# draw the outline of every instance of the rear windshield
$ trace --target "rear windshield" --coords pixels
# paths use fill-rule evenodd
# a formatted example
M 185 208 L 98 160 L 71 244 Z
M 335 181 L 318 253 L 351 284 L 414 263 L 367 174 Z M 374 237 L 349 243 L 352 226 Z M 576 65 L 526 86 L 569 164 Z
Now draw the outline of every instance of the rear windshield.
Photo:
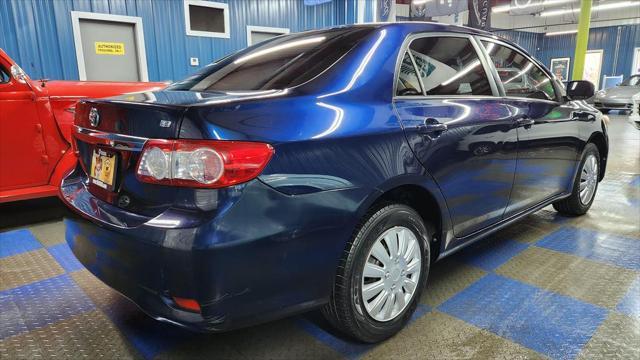
M 204 92 L 213 91 L 256 90 L 277 90 L 292 87 L 303 83 L 315 77 L 328 68 L 351 49 L 362 39 L 372 31 L 371 27 L 356 28 L 342 28 L 317 31 L 281 36 L 258 44 L 206 66 L 197 73 L 182 81 L 172 84 L 167 90 L 187 90 Z

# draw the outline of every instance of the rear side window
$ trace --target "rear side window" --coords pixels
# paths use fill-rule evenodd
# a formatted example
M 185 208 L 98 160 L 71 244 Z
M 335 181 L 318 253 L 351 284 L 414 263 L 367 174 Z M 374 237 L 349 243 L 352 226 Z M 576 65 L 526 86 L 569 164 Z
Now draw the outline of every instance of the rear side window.
M 299 85 L 317 76 L 333 64 L 355 46 L 358 42 L 369 34 L 374 28 L 343 28 L 309 32 L 283 36 L 262 42 L 207 66 L 194 75 L 169 87 L 168 90 L 217 91 L 254 90 L 269 90 L 282 89 Z
M 458 37 L 426 37 L 413 40 L 409 49 L 415 61 L 419 75 L 425 88 L 426 95 L 492 95 L 490 84 L 485 70 L 475 49 L 468 38 Z
M 5 69 L 0 67 L 0 83 L 6 83 L 10 81 L 10 77 L 8 73 L 8 72 L 5 71 Z
M 556 96 L 552 79 L 548 76 L 539 68 L 522 54 L 514 49 L 491 42 L 486 42 L 482 42 L 495 66 L 502 83 L 507 96 L 531 98 L 556 101 Z
M 418 95 L 422 95 L 421 87 L 418 79 L 416 70 L 409 54 L 405 52 L 404 57 L 399 70 L 397 83 L 396 90 L 396 95 L 401 96 Z

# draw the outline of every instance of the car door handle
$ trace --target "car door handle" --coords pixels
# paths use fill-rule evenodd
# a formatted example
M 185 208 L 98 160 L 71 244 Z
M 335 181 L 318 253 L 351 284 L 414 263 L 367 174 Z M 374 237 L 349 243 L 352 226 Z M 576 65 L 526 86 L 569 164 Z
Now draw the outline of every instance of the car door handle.
M 516 122 L 517 127 L 522 127 L 529 128 L 533 125 L 535 124 L 535 120 L 525 115 L 517 119 L 516 118 L 515 124 Z
M 423 134 L 439 136 L 449 128 L 445 123 L 441 123 L 437 120 L 433 118 L 426 118 L 423 125 L 422 123 L 418 128 L 418 131 Z

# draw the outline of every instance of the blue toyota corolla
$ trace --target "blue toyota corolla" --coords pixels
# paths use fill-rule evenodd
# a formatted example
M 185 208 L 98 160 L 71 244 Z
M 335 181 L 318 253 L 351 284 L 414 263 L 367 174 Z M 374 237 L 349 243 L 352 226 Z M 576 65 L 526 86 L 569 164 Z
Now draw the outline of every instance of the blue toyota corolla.
M 424 23 L 396 23 L 340 27 L 276 37 L 222 59 L 163 91 L 81 102 L 77 108 L 73 142 L 80 164 L 61 184 L 61 198 L 81 216 L 66 220 L 68 242 L 77 258 L 97 277 L 129 298 L 154 318 L 198 330 L 223 331 L 321 307 L 331 324 L 360 341 L 376 342 L 395 334 L 409 321 L 427 281 L 430 264 L 551 203 L 563 214 L 580 215 L 588 211 L 605 170 L 608 151 L 607 129 L 602 114 L 582 100 L 593 96 L 593 84 L 581 81 L 569 82 L 566 91 L 545 67 L 519 47 L 492 34 L 461 27 Z

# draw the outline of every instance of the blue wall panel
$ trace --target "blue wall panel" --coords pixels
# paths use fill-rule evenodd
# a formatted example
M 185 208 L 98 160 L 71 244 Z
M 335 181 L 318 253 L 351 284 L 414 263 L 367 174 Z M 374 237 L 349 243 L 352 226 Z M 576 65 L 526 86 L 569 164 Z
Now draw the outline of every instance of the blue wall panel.
M 365 22 L 373 21 L 374 1 L 334 0 L 311 6 L 305 5 L 303 0 L 216 0 L 229 3 L 231 38 L 226 39 L 186 36 L 182 0 L 0 0 L 0 46 L 11 56 L 34 78 L 67 79 L 79 79 L 71 21 L 71 11 L 97 12 L 141 17 L 143 22 L 149 79 L 155 81 L 182 79 L 196 69 L 189 65 L 189 57 L 199 57 L 201 66 L 246 46 L 246 25 L 282 27 L 288 28 L 293 32 L 353 23 L 357 20 L 357 6 L 364 6 Z M 588 49 L 604 49 L 602 75 L 622 74 L 626 76 L 630 75 L 634 47 L 640 47 L 640 25 L 627 25 L 618 27 L 591 28 Z M 575 35 L 564 35 L 549 37 L 539 33 L 497 30 L 498 34 L 516 42 L 547 65 L 552 58 L 567 57 L 573 58 Z M 620 27 L 620 41 L 617 62 L 613 59 Z
M 603 50 L 603 62 L 601 70 L 601 76 L 608 75 L 619 75 L 630 76 L 633 59 L 633 52 L 635 47 L 640 47 L 640 25 L 624 25 L 610 27 L 592 28 L 589 35 L 588 50 Z M 573 69 L 576 34 L 571 34 L 552 36 L 546 36 L 541 33 L 530 33 L 519 31 L 496 31 L 499 35 L 518 43 L 546 65 L 550 66 L 551 59 L 566 57 L 571 58 L 570 67 L 570 75 Z M 620 28 L 620 35 L 617 62 L 615 58 L 618 37 L 618 28 Z
M 142 17 L 149 79 L 155 81 L 182 79 L 197 68 L 189 66 L 189 57 L 199 57 L 201 66 L 247 46 L 246 25 L 289 28 L 291 32 L 295 32 L 344 24 L 355 23 L 357 16 L 357 2 L 353 0 L 332 0 L 326 3 L 310 6 L 304 5 L 303 0 L 215 0 L 229 4 L 230 18 L 230 39 L 187 36 L 185 32 L 183 0 L 60 0 L 52 1 L 30 0 L 0 0 L 0 46 L 33 78 L 68 79 L 79 79 L 71 19 L 71 11 L 93 12 Z
M 365 10 L 364 21 L 367 22 L 373 22 L 375 21 L 374 14 L 374 7 L 376 6 L 376 2 L 372 0 L 365 0 Z
M 508 39 L 517 44 L 526 50 L 532 55 L 535 56 L 539 50 L 539 45 L 542 34 L 538 33 L 529 32 L 521 31 L 503 31 L 499 30 L 494 33 L 504 38 Z
M 541 34 L 532 32 L 522 31 L 509 30 L 509 31 L 500 30 L 495 33 L 506 39 L 508 39 L 519 45 L 523 48 L 528 51 L 530 55 L 536 56 L 536 54 L 539 50 Z

